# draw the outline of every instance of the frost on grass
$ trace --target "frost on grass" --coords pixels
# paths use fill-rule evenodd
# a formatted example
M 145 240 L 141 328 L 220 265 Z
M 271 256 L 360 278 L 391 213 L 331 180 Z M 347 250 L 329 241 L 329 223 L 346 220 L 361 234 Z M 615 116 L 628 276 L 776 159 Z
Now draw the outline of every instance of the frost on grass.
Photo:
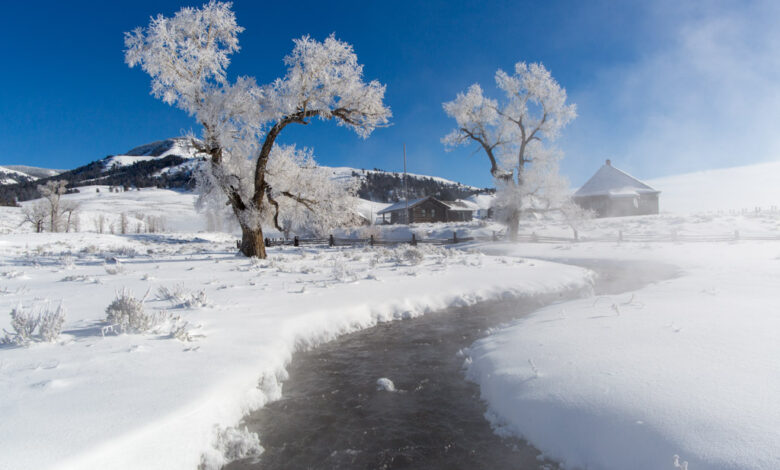
M 22 346 L 26 346 L 33 342 L 54 342 L 60 336 L 65 319 L 65 309 L 61 303 L 57 308 L 53 310 L 47 305 L 36 314 L 20 305 L 10 311 L 11 320 L 11 328 L 15 331 L 11 332 L 4 330 L 4 336 L 0 339 L 0 343 L 5 344 L 12 344 Z
M 128 290 L 123 288 L 122 290 L 116 293 L 116 297 L 106 309 L 106 321 L 109 325 L 103 331 L 111 331 L 121 333 L 143 333 L 150 332 L 166 320 L 165 314 L 149 314 L 145 312 L 143 304 L 149 292 L 143 298 L 139 299 L 135 298 Z
M 187 290 L 182 284 L 178 284 L 170 288 L 164 286 L 160 286 L 157 291 L 157 299 L 171 302 L 173 308 L 200 308 L 208 305 L 209 301 L 204 290 L 192 291 Z
M 216 428 L 216 439 L 213 445 L 213 449 L 201 456 L 201 463 L 198 468 L 201 470 L 216 470 L 220 469 L 229 462 L 241 459 L 260 456 L 264 450 L 259 441 L 259 436 L 255 433 L 251 432 L 245 427 L 241 429 L 233 427 L 222 428 L 218 426 Z
M 107 264 L 103 266 L 107 274 L 111 275 L 115 275 L 124 273 L 126 271 L 125 267 L 121 264 L 119 260 L 115 260 L 115 264 L 111 265 Z
M 348 267 L 347 262 L 343 259 L 339 259 L 337 258 L 333 260 L 332 270 L 331 273 L 334 280 L 338 282 L 350 282 L 355 280 L 357 276 L 353 270 Z

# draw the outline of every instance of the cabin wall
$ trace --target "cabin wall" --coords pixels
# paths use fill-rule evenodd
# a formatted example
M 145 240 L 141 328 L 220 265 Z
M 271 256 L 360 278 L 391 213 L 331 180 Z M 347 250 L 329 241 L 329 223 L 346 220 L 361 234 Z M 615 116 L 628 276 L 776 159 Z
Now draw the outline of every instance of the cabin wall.
M 439 202 L 429 199 L 419 204 L 410 210 L 412 223 L 423 223 L 444 222 L 448 221 L 447 216 L 447 207 Z
M 447 221 L 471 221 L 473 218 L 473 211 L 461 211 L 447 210 Z

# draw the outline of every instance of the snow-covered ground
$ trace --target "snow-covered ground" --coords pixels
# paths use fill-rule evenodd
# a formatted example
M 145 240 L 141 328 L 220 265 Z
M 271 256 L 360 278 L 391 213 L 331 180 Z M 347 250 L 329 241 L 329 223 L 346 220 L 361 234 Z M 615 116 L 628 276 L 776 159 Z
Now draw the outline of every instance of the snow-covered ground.
M 80 188 L 81 193 L 63 196 L 81 203 L 80 233 L 32 234 L 20 208 L 0 207 L 0 328 L 11 330 L 10 310 L 19 305 L 36 310 L 62 302 L 67 312 L 64 335 L 55 343 L 35 343 L 27 347 L 0 346 L 0 435 L 2 468 L 193 468 L 202 461 L 218 467 L 226 447 L 254 441 L 234 427 L 246 412 L 280 396 L 285 367 L 295 349 L 313 346 L 345 332 L 455 304 L 510 294 L 520 295 L 588 285 L 589 274 L 582 269 L 543 262 L 517 261 L 516 256 L 662 261 L 680 266 L 680 276 L 631 293 L 550 306 L 472 346 L 468 375 L 480 384 L 498 429 L 527 437 L 537 448 L 571 468 L 673 468 L 673 454 L 691 463 L 690 468 L 780 469 L 780 419 L 777 333 L 780 329 L 780 241 L 746 241 L 749 236 L 780 237 L 777 185 L 767 175 L 778 168 L 766 165 L 648 182 L 662 191 L 662 215 L 591 220 L 576 224 L 581 243 L 482 244 L 484 255 L 432 247 L 385 249 L 272 248 L 268 261 L 253 262 L 235 255 L 235 235 L 205 233 L 205 217 L 194 210 L 194 194 L 157 189 L 111 193 L 106 186 Z M 470 223 L 368 227 L 345 231 L 363 237 L 370 233 L 386 240 L 463 237 L 489 237 L 502 226 L 476 220 Z M 125 286 L 138 298 L 149 292 L 145 309 L 159 318 L 153 333 L 116 335 L 104 330 L 107 306 Z M 562 222 L 525 220 L 520 233 L 572 238 L 573 228 Z M 190 294 L 204 293 L 207 304 L 184 308 L 181 301 L 158 300 L 158 288 L 179 286 Z M 116 235 L 123 212 L 129 220 L 129 233 L 145 229 L 150 216 L 162 220 L 166 234 Z M 736 180 L 743 183 L 717 194 L 706 187 Z M 370 217 L 385 205 L 363 201 L 360 209 Z M 679 242 L 715 236 L 735 241 Z M 622 234 L 626 240 L 641 238 L 660 241 L 616 242 Z M 104 234 L 95 233 L 101 216 L 105 221 Z
M 672 263 L 681 269 L 680 276 L 630 293 L 580 300 L 545 308 L 472 345 L 467 362 L 468 376 L 481 385 L 482 396 L 490 406 L 489 416 L 500 432 L 523 436 L 550 458 L 563 462 L 567 468 L 652 469 L 673 468 L 673 455 L 678 455 L 694 469 L 780 469 L 780 371 L 778 367 L 780 320 L 780 241 L 742 241 L 734 243 L 609 243 L 494 245 L 482 248 L 492 254 L 557 258 L 585 258 Z
M 509 295 L 526 295 L 568 289 L 588 289 L 590 278 L 587 270 L 543 262 L 532 262 L 435 247 L 385 249 L 272 248 L 268 261 L 253 261 L 235 255 L 234 237 L 208 234 L 118 235 L 86 233 L 54 234 L 5 234 L 0 240 L 0 327 L 12 331 L 9 312 L 19 304 L 33 311 L 62 302 L 67 313 L 63 336 L 54 343 L 35 342 L 27 347 L 0 346 L 0 437 L 3 468 L 195 468 L 202 460 L 212 469 L 223 463 L 223 452 L 237 442 L 252 443 L 242 432 L 232 429 L 248 411 L 280 396 L 285 367 L 296 348 L 310 347 L 344 333 L 385 321 L 423 314 L 443 307 Z M 115 334 L 105 330 L 106 308 L 124 287 L 138 299 L 149 292 L 144 308 L 161 322 L 148 334 Z M 158 300 L 160 286 L 173 290 L 178 284 L 183 291 L 177 300 Z M 171 338 L 177 327 L 188 329 L 192 342 Z M 182 300 L 203 290 L 203 297 L 188 309 Z

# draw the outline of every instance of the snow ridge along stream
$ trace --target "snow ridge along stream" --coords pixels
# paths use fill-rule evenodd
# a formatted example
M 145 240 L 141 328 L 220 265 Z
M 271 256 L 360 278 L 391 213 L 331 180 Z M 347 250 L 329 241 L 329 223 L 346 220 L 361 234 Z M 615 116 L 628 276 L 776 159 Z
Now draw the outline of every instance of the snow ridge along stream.
M 374 468 L 480 469 L 536 468 L 545 463 L 537 450 L 517 438 L 503 439 L 496 435 L 485 417 L 486 408 L 477 385 L 464 379 L 462 367 L 465 359 L 460 350 L 489 333 L 491 329 L 547 305 L 591 293 L 590 289 L 572 288 L 552 294 L 527 296 L 446 309 L 400 322 L 384 323 L 373 328 L 352 333 L 307 351 L 296 353 L 290 366 L 282 398 L 245 418 L 244 424 L 260 434 L 265 451 L 259 459 L 246 459 L 232 463 L 230 469 L 252 469 L 312 468 L 327 469 Z M 617 293 L 637 289 L 648 283 L 672 277 L 678 271 L 675 267 L 658 263 L 633 264 L 586 261 L 575 261 L 598 273 L 597 293 Z

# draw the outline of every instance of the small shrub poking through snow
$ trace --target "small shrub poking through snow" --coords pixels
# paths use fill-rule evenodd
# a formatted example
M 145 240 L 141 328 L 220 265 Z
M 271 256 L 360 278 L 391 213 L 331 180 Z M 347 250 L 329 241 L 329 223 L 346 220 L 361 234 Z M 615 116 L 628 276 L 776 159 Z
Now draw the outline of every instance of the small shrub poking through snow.
M 402 250 L 399 254 L 399 261 L 411 265 L 417 265 L 421 264 L 424 258 L 424 254 L 420 249 L 413 247 L 409 247 Z
M 148 293 L 142 299 L 136 299 L 126 288 L 121 291 L 116 293 L 116 297 L 106 309 L 106 321 L 110 324 L 109 328 L 120 333 L 144 333 L 150 331 L 161 322 L 160 317 L 145 313 L 143 304 Z
M 160 300 L 165 300 L 170 302 L 174 308 L 197 308 L 207 306 L 209 302 L 204 290 L 200 290 L 193 292 L 188 291 L 183 285 L 179 284 L 170 289 L 164 286 L 159 286 L 157 293 L 157 298 Z
M 56 310 L 52 310 L 46 309 L 40 314 L 39 335 L 42 341 L 49 342 L 54 342 L 60 336 L 65 319 L 65 310 L 61 302 Z
M 33 339 L 34 333 L 40 321 L 40 317 L 35 315 L 30 311 L 25 309 L 20 305 L 11 310 L 10 315 L 12 319 L 11 323 L 14 333 L 6 332 L 3 343 L 11 343 L 19 345 L 28 345 Z
M 355 273 L 348 267 L 346 261 L 343 259 L 334 259 L 332 267 L 332 276 L 335 281 L 340 282 L 347 282 L 354 281 L 356 277 Z
M 107 274 L 111 275 L 115 275 L 124 273 L 126 271 L 124 266 L 118 261 L 120 260 L 116 260 L 114 265 L 107 265 L 109 264 L 104 265 L 104 268 Z
M 10 313 L 12 319 L 11 324 L 14 332 L 5 331 L 4 337 L 0 338 L 0 344 L 13 344 L 22 346 L 26 346 L 35 341 L 50 342 L 56 341 L 60 336 L 65 319 L 65 309 L 61 303 L 56 310 L 51 310 L 47 304 L 41 311 L 35 314 L 20 305 L 13 309 Z M 37 328 L 38 334 L 34 334 Z

